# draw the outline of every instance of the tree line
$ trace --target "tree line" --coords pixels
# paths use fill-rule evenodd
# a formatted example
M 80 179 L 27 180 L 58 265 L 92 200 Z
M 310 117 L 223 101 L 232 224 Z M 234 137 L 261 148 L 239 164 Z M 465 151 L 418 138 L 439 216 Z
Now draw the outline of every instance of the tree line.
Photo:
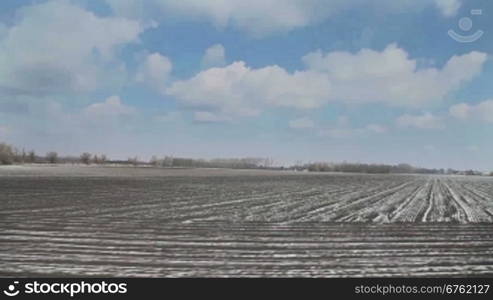
M 466 170 L 464 171 L 452 169 L 438 169 L 420 168 L 412 166 L 408 164 L 389 165 L 385 164 L 346 163 L 348 162 L 339 163 L 317 162 L 318 163 L 299 164 L 292 167 L 290 169 L 299 170 L 305 170 L 313 172 L 332 172 L 355 173 L 382 174 L 420 174 L 465 175 L 483 175 L 483 173 L 475 170 Z M 493 171 L 488 175 L 493 176 Z
M 160 159 L 155 156 L 154 155 L 148 163 L 157 167 L 168 167 L 203 168 L 220 168 L 243 169 L 273 168 L 274 162 L 272 158 L 239 158 L 217 159 L 206 160 L 202 159 L 182 158 L 178 157 L 166 156 Z
M 364 173 L 373 174 L 397 174 L 402 173 L 413 174 L 437 174 L 460 175 L 483 175 L 482 173 L 474 170 L 469 170 L 463 171 L 451 169 L 437 169 L 419 168 L 406 164 L 391 165 L 381 164 L 348 163 L 348 162 L 339 163 L 317 162 L 304 164 L 298 161 L 295 165 L 288 167 L 274 167 L 274 160 L 271 158 L 255 158 L 257 157 L 243 158 L 211 159 L 211 160 L 166 156 L 159 158 L 155 155 L 148 161 L 139 160 L 137 156 L 131 157 L 126 160 L 111 160 L 104 154 L 92 154 L 86 151 L 77 157 L 71 156 L 61 156 L 56 152 L 52 151 L 42 155 L 37 155 L 34 150 L 27 151 L 18 149 L 5 143 L 0 143 L 0 165 L 20 164 L 29 163 L 45 163 L 54 164 L 59 163 L 64 164 L 68 163 L 89 165 L 94 164 L 99 165 L 108 164 L 129 165 L 136 166 L 143 165 L 166 168 L 218 168 L 241 169 L 267 169 L 321 172 Z M 493 171 L 488 175 L 493 176 Z
M 60 156 L 56 151 L 50 151 L 43 155 L 38 155 L 33 149 L 27 152 L 23 149 L 21 150 L 5 143 L 0 143 L 0 165 L 22 164 L 29 163 L 36 163 L 40 164 L 47 163 L 51 164 L 62 163 L 81 163 L 89 165 L 90 164 L 103 164 L 109 162 L 109 160 L 106 155 L 102 154 L 101 155 L 86 153 L 81 154 L 80 157 L 64 156 Z

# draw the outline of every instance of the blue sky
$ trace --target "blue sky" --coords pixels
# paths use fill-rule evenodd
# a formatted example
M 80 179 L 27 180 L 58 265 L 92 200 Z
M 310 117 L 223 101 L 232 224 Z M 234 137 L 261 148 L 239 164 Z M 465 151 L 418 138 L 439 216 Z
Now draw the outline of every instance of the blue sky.
M 169 155 L 206 158 L 255 156 L 272 157 L 279 165 L 299 161 L 346 161 L 380 163 L 407 163 L 428 167 L 493 170 L 493 116 L 492 55 L 493 2 L 485 0 L 351 0 L 259 0 L 249 1 L 155 0 L 142 1 L 130 0 L 73 1 L 67 0 L 2 0 L 0 4 L 0 139 L 41 153 L 54 150 L 64 154 L 78 155 L 83 152 L 105 153 L 114 158 L 162 156 Z M 474 42 L 461 43 L 448 36 L 449 29 L 466 37 L 482 29 L 484 35 Z M 482 15 L 470 14 L 472 9 L 482 9 Z M 472 21 L 470 29 L 459 24 L 467 25 L 468 19 Z

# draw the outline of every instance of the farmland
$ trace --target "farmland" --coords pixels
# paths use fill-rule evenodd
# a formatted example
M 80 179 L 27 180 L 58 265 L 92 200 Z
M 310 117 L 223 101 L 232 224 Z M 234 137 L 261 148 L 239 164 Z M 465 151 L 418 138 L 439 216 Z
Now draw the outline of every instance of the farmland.
M 486 177 L 401 175 L 330 174 L 263 171 L 243 171 L 204 169 L 168 169 L 64 166 L 60 167 L 0 167 L 0 275 L 79 276 L 409 276 L 462 276 L 493 275 L 493 179 Z

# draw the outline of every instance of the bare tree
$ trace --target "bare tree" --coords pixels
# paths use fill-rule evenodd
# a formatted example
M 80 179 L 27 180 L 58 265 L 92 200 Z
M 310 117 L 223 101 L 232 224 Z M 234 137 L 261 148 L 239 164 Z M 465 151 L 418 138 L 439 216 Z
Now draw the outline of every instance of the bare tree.
M 58 153 L 56 152 L 49 152 L 46 154 L 46 158 L 49 163 L 54 164 L 58 162 Z
M 134 166 L 137 166 L 138 164 L 138 157 L 136 156 L 132 158 L 128 158 L 128 162 Z
M 21 159 L 22 163 L 25 163 L 27 160 L 27 154 L 23 148 L 22 150 Z
M 170 156 L 165 156 L 165 158 L 163 160 L 163 166 L 168 167 L 173 167 L 173 162 L 174 158 Z
M 80 155 L 80 162 L 84 164 L 89 165 L 91 163 L 91 159 L 92 155 L 90 153 L 86 152 L 85 152 Z
M 22 155 L 20 151 L 16 148 L 12 148 L 13 150 L 13 159 L 15 163 L 23 163 L 22 159 Z
M 9 145 L 4 143 L 0 143 L 0 164 L 12 164 L 14 161 L 14 155 L 13 148 Z
M 149 162 L 152 166 L 159 167 L 157 166 L 162 166 L 163 162 L 163 161 L 158 159 L 156 156 L 152 156 Z
M 36 161 L 36 155 L 34 151 L 35 150 L 31 150 L 28 154 L 27 161 L 30 163 L 35 163 Z

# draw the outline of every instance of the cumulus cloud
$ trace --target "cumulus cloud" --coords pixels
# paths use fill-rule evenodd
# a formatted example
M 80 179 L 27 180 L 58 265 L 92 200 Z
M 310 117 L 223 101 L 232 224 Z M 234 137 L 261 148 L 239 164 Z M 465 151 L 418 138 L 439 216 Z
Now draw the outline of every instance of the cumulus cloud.
M 154 53 L 147 56 L 144 61 L 140 66 L 135 79 L 139 82 L 145 83 L 163 93 L 171 72 L 172 70 L 172 63 L 167 57 L 163 56 L 158 53 Z
M 443 120 L 441 117 L 435 116 L 428 112 L 421 115 L 412 115 L 406 114 L 399 117 L 396 121 L 397 125 L 404 128 L 432 129 L 444 129 Z
M 315 126 L 315 124 L 311 119 L 307 118 L 298 118 L 300 119 L 291 120 L 289 123 L 289 127 L 293 129 L 305 129 L 314 128 Z
M 470 119 L 483 121 L 486 122 L 493 123 L 493 100 L 487 100 L 482 102 L 475 105 L 472 105 L 464 103 L 459 104 L 452 106 L 449 110 L 450 115 L 456 118 L 464 120 Z
M 460 6 L 459 0 L 401 0 L 397 2 L 393 0 L 379 0 L 378 2 L 363 0 L 333 0 L 329 1 L 325 0 L 230 0 L 212 1 L 196 0 L 151 0 L 147 1 L 133 0 L 106 0 L 115 13 L 129 17 L 145 19 L 152 18 L 165 18 L 171 16 L 177 16 L 194 20 L 206 20 L 220 28 L 230 26 L 244 31 L 253 36 L 261 37 L 278 32 L 284 32 L 318 23 L 329 18 L 342 11 L 353 9 L 376 9 L 381 13 L 390 13 L 414 10 L 418 11 L 426 6 L 435 5 L 445 16 L 452 16 Z
M 84 115 L 92 119 L 103 119 L 114 118 L 124 116 L 128 116 L 133 114 L 136 112 L 134 108 L 123 104 L 119 96 L 112 96 L 108 98 L 103 102 L 92 104 L 85 108 L 83 112 Z
M 250 68 L 242 61 L 223 67 L 217 67 L 202 71 L 190 79 L 175 82 L 165 91 L 168 95 L 173 96 L 183 104 L 190 107 L 242 116 L 253 116 L 270 107 L 286 107 L 298 109 L 312 109 L 321 107 L 330 102 L 355 103 L 381 103 L 403 107 L 421 107 L 440 100 L 480 73 L 487 58 L 485 53 L 475 52 L 450 58 L 442 68 L 418 68 L 417 60 L 410 59 L 406 51 L 393 44 L 380 51 L 364 49 L 354 54 L 347 52 L 332 52 L 325 54 L 319 51 L 310 53 L 302 58 L 307 69 L 291 73 L 276 65 L 257 69 Z
M 203 56 L 201 64 L 204 69 L 206 69 L 214 67 L 222 67 L 226 65 L 225 48 L 220 44 L 215 44 L 207 49 L 205 52 L 204 56 Z
M 63 0 L 56 0 L 21 8 L 18 12 L 18 17 L 13 25 L 3 29 L 4 33 L 0 35 L 0 65 L 3 69 L 0 73 L 0 87 L 21 93 L 32 94 L 47 93 L 57 91 L 86 91 L 95 89 L 103 82 L 116 80 L 125 68 L 115 61 L 115 52 L 118 47 L 136 41 L 143 28 L 138 22 L 117 17 L 101 17 Z
M 481 72 L 483 65 L 487 59 L 487 55 L 479 52 L 473 52 L 460 56 L 453 56 L 441 69 L 433 68 L 418 68 L 417 60 L 410 59 L 408 53 L 393 43 L 380 52 L 368 49 L 364 49 L 354 54 L 346 52 L 332 52 L 325 54 L 320 51 L 310 53 L 303 57 L 303 61 L 309 70 L 327 74 L 332 85 L 331 99 L 357 103 L 382 102 L 397 106 L 420 106 L 430 101 L 443 99 L 447 94 L 460 88 L 463 83 L 468 81 Z
M 289 107 L 301 109 L 317 108 L 325 104 L 330 92 L 330 84 L 326 75 L 317 72 L 305 71 L 290 73 L 278 66 L 270 66 L 258 69 L 252 69 L 243 62 L 236 62 L 223 68 L 213 68 L 201 72 L 192 78 L 188 80 L 174 82 L 167 91 L 169 95 L 173 96 L 185 105 L 198 108 L 208 108 L 207 111 L 218 110 L 222 113 L 244 116 L 255 116 L 267 107 Z

